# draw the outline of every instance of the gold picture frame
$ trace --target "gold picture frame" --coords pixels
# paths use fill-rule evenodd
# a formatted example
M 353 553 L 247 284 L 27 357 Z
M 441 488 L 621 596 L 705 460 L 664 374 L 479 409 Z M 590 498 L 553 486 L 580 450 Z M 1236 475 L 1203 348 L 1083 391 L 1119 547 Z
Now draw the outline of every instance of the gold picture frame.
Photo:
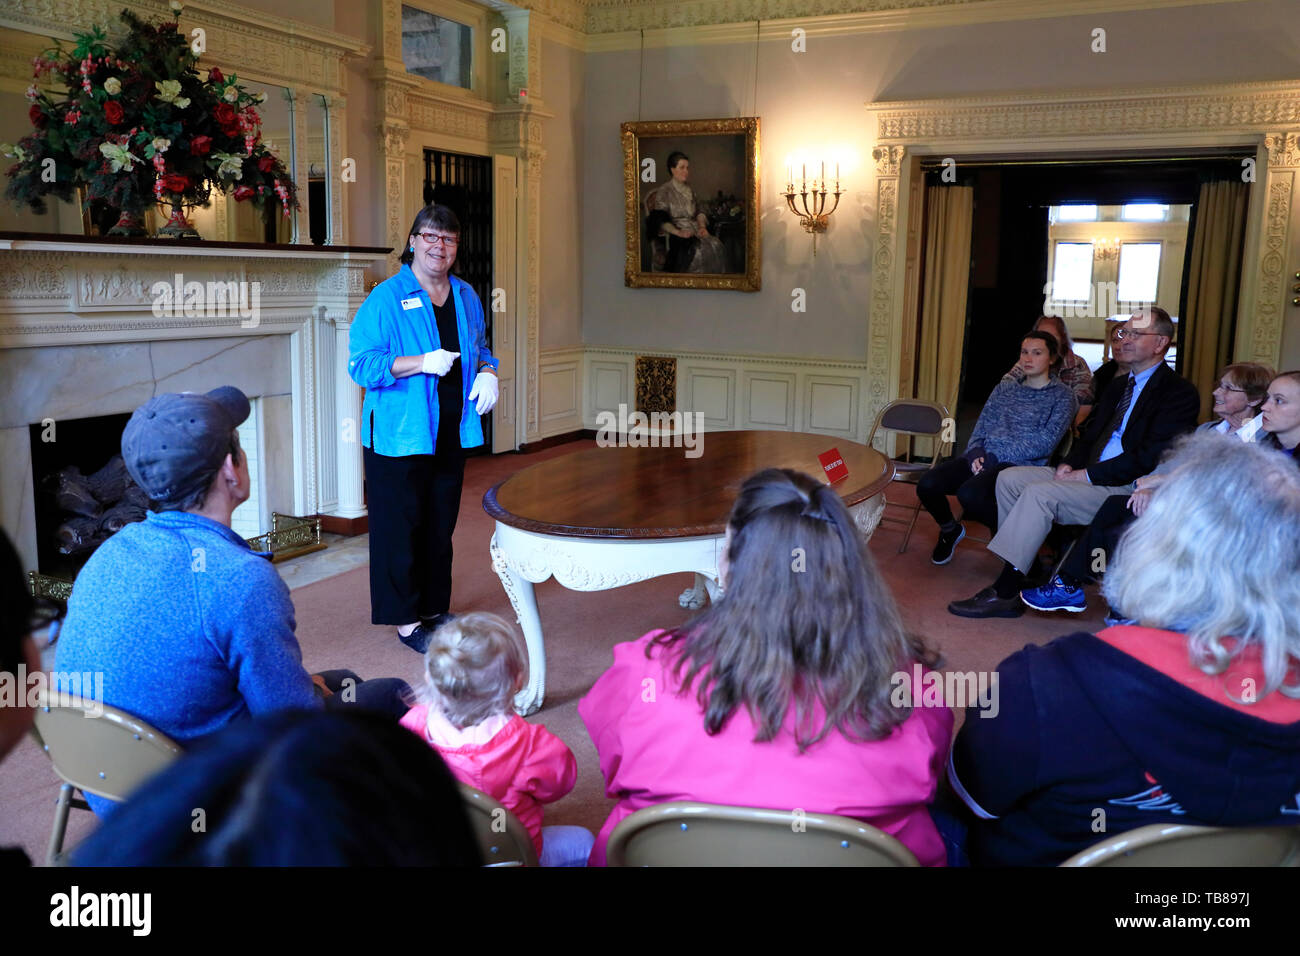
M 625 285 L 635 288 L 678 288 L 753 291 L 761 290 L 761 247 L 759 156 L 759 117 L 726 119 L 634 122 L 621 124 L 625 193 Z

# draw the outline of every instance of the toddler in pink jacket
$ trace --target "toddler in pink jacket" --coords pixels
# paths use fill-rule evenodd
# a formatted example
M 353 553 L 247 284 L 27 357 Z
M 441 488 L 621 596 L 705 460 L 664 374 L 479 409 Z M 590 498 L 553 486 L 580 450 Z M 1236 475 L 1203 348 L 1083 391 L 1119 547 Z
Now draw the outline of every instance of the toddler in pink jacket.
M 594 837 L 586 828 L 571 826 L 543 826 L 543 804 L 560 799 L 572 789 L 576 780 L 576 761 L 568 745 L 541 725 L 528 722 L 513 712 L 513 699 L 525 680 L 528 653 L 516 630 L 498 616 L 485 613 L 471 613 L 451 619 L 434 633 L 425 654 L 425 694 L 400 722 L 436 749 L 457 779 L 493 797 L 515 814 L 530 832 L 542 866 L 584 866 Z

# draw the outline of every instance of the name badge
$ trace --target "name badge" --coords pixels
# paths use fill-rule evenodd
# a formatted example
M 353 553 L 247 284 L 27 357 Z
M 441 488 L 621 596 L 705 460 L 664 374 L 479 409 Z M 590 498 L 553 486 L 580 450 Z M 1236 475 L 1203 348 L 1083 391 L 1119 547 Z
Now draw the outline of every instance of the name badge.
M 422 308 L 422 303 L 418 296 L 401 300 L 402 309 L 407 310 Z

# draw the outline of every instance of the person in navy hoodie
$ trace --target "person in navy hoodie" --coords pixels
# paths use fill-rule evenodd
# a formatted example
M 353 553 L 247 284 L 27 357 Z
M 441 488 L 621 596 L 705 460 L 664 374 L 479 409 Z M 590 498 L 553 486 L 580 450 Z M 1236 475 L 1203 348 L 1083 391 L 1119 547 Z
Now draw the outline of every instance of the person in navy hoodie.
M 1294 610 L 1300 606 L 1300 471 L 1275 451 L 1226 436 L 1202 433 L 1181 446 L 1168 479 L 1121 541 L 1103 588 L 1115 613 L 1136 623 L 1062 637 L 1043 647 L 1029 646 L 999 664 L 1000 710 L 992 718 L 972 708 L 955 742 L 949 766 L 949 783 L 973 815 L 965 847 L 974 865 L 1054 865 L 1106 837 L 1149 824 L 1185 824 L 1226 827 L 1300 824 L 1300 636 Z

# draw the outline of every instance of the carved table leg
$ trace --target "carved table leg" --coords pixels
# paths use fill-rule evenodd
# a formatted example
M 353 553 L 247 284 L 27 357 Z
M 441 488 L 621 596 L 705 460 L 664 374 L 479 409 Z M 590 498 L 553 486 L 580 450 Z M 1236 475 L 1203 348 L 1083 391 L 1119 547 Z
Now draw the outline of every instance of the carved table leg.
M 511 568 L 494 535 L 490 545 L 492 564 L 512 605 L 526 641 L 529 655 L 528 681 L 515 698 L 515 708 L 522 715 L 527 716 L 540 708 L 544 699 L 546 670 L 545 651 L 541 624 L 536 602 L 533 584 Z
M 693 587 L 687 589 L 679 595 L 679 605 L 684 609 L 697 610 L 703 607 L 706 601 L 706 587 L 709 582 L 704 575 L 696 572 Z

